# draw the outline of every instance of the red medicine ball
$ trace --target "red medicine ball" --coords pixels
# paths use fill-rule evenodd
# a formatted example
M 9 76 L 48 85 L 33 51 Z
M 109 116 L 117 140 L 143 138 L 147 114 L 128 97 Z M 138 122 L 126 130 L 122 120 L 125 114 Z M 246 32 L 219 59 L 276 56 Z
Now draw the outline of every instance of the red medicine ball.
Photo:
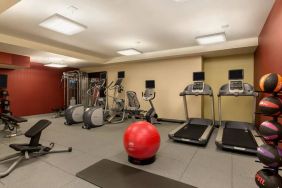
M 269 141 L 278 140 L 282 139 L 282 125 L 275 121 L 271 120 L 272 121 L 265 121 L 260 125 L 259 130 L 259 131 L 265 140 Z
M 267 74 L 262 77 L 261 77 L 259 85 L 260 85 L 260 89 L 263 91 L 268 92 L 279 92 L 282 88 L 282 78 L 279 74 L 273 73 L 269 73 L 271 74 Z
M 282 100 L 280 98 L 271 96 L 270 97 L 266 97 L 261 100 L 259 104 L 259 109 L 263 114 L 268 115 L 274 115 L 279 116 L 281 114 L 282 106 Z
M 123 141 L 125 149 L 130 157 L 141 160 L 145 160 L 149 158 L 154 157 L 159 148 L 160 144 L 160 135 L 156 127 L 149 123 L 145 121 L 139 121 L 141 122 L 136 122 L 131 124 L 126 130 L 124 134 Z

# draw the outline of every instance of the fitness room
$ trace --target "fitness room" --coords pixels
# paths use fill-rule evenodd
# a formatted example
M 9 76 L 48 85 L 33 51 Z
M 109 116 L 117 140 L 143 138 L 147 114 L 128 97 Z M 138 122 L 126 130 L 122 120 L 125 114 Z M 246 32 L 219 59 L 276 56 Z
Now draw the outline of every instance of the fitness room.
M 282 188 L 282 26 L 282 0 L 97 0 L 0 0 L 0 188 L 186 188 Z

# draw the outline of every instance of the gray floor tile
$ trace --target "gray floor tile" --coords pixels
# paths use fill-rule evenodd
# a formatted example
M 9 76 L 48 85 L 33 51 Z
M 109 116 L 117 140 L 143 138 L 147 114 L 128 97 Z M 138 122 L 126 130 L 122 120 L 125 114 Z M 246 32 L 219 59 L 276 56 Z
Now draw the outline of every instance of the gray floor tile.
M 232 183 L 232 160 L 230 154 L 213 152 L 202 150 L 198 150 L 196 154 L 193 158 L 188 168 L 181 179 L 183 182 L 197 186 L 203 188 L 227 188 L 231 187 Z
M 261 164 L 254 161 L 258 159 L 254 156 L 242 155 L 237 154 L 233 154 L 232 156 L 233 166 L 233 172 L 234 176 L 252 177 L 254 177 L 257 171 L 261 169 L 264 166 Z
M 7 187 L 11 187 L 15 188 L 19 187 L 24 188 L 22 187 L 31 188 L 36 188 L 40 187 L 42 188 L 59 187 L 69 182 L 74 178 L 70 175 L 58 169 L 36 159 L 33 159 L 14 170 L 10 175 L 6 177 L 1 180 L 5 185 Z
M 100 160 L 102 159 L 84 153 L 76 150 L 74 150 L 70 153 L 65 153 L 53 154 L 45 156 L 42 160 L 53 166 L 55 166 L 60 169 L 69 173 L 75 176 L 76 173 L 86 168 Z
M 78 178 L 75 178 L 74 180 L 59 188 L 100 188 L 83 180 Z
M 233 179 L 233 188 L 256 188 L 258 187 L 255 182 L 255 178 L 254 177 L 256 176 L 251 177 L 247 177 L 238 175 L 239 176 L 234 176 Z

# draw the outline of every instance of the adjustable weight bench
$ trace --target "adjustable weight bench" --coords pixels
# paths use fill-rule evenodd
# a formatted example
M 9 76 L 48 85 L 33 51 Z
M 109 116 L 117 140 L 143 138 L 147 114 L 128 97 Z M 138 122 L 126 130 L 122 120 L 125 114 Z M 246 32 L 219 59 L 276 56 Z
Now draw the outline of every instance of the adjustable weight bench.
M 69 147 L 68 149 L 64 150 L 55 151 L 51 151 L 54 146 L 54 143 L 50 143 L 49 147 L 43 146 L 39 143 L 41 134 L 44 129 L 48 127 L 51 123 L 49 120 L 40 120 L 25 133 L 26 138 L 27 137 L 31 139 L 30 140 L 29 144 L 10 144 L 10 147 L 16 151 L 18 151 L 18 153 L 5 157 L 1 159 L 0 160 L 0 164 L 9 160 L 13 159 L 15 160 L 13 164 L 4 172 L 0 172 L 0 178 L 4 177 L 8 175 L 15 169 L 18 164 L 24 160 L 27 160 L 36 157 L 42 156 L 47 154 L 54 153 L 71 152 L 73 148 Z
M 20 126 L 19 127 L 19 123 L 27 122 L 27 120 L 23 118 L 10 115 L 1 113 L 3 114 L 0 114 L 0 120 L 2 120 L 4 127 L 3 131 L 9 130 L 8 131 L 10 132 L 4 137 L 10 137 L 19 136 L 23 134 L 19 131 L 18 130 Z

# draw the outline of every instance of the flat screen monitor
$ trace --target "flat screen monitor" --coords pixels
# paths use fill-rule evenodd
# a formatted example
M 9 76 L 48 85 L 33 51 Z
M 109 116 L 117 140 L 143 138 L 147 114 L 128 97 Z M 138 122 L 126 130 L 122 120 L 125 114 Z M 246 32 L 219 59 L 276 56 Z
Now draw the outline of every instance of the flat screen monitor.
M 8 75 L 0 74 L 0 88 L 7 88 L 7 83 Z
M 120 71 L 119 73 L 118 71 L 118 78 L 125 78 L 125 72 L 124 71 Z
M 155 88 L 155 80 L 146 80 L 145 83 L 146 88 Z
M 236 70 L 229 70 L 229 80 L 240 80 L 244 79 L 244 70 L 242 69 L 238 69 Z
M 204 81 L 205 79 L 205 73 L 203 72 L 194 72 L 193 75 L 193 81 Z

